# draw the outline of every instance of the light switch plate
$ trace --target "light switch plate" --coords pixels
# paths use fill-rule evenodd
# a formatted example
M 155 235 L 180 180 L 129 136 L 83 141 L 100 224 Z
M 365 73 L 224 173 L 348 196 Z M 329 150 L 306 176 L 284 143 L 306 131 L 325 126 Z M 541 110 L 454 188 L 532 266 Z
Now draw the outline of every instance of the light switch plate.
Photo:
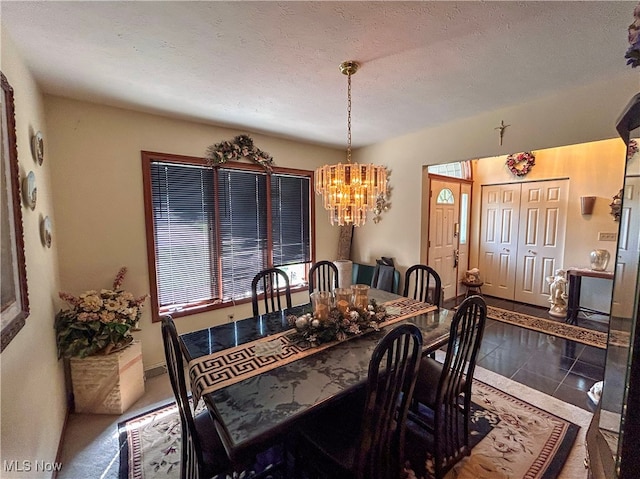
M 617 237 L 617 233 L 613 232 L 599 232 L 598 235 L 598 240 L 601 241 L 616 241 Z

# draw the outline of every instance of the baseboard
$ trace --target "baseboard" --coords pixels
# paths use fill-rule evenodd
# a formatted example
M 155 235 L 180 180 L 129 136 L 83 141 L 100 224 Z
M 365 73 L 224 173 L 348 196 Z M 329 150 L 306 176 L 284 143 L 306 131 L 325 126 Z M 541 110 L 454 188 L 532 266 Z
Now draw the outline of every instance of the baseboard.
M 145 377 L 145 379 L 147 379 L 165 374 L 168 372 L 167 368 L 165 364 L 162 364 L 151 368 L 144 371 Z

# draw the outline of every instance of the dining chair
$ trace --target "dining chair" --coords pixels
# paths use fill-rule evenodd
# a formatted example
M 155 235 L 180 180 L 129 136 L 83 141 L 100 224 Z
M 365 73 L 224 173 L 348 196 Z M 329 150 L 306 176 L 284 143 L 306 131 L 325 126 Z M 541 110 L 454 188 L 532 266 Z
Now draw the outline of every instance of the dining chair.
M 422 334 L 414 324 L 402 324 L 386 334 L 376 347 L 369 362 L 367 383 L 363 390 L 321 410 L 300 428 L 296 446 L 296 477 L 324 477 L 335 479 L 343 478 L 368 479 L 397 479 L 400 475 L 403 458 L 404 433 L 409 401 L 413 391 L 422 348 Z M 305 476 L 300 475 L 300 467 L 304 467 Z
M 336 288 L 338 288 L 338 270 L 336 266 L 333 262 L 325 260 L 316 262 L 312 265 L 309 271 L 308 283 L 309 285 L 309 293 L 314 292 L 317 286 L 318 291 L 332 291 Z
M 407 269 L 405 275 L 403 296 L 407 297 L 411 297 L 416 300 L 433 304 L 439 308 L 441 303 L 442 289 L 440 276 L 434 269 L 429 266 L 421 264 L 416 264 Z
M 215 422 L 207 408 L 195 416 L 187 392 L 183 357 L 179 347 L 178 336 L 174 321 L 170 315 L 162 318 L 162 333 L 167 367 L 171 385 L 176 401 L 180 417 L 181 429 L 181 452 L 180 479 L 187 479 L 210 478 L 218 474 L 231 470 L 231 464 L 216 429 Z
M 444 363 L 440 363 L 430 357 L 422 357 L 409 414 L 407 429 L 407 440 L 414 444 L 423 442 L 424 448 L 433 454 L 435 478 L 440 479 L 463 457 L 470 454 L 469 439 L 469 417 L 471 398 L 472 380 L 478 352 L 482 338 L 486 320 L 486 304 L 482 296 L 471 296 L 463 301 L 456 311 L 452 320 Z
M 252 296 L 253 316 L 259 316 L 259 294 L 263 294 L 263 300 L 265 308 L 265 313 L 281 310 L 285 308 L 291 308 L 292 304 L 289 280 L 287 274 L 283 271 L 277 268 L 269 268 L 260 272 L 253 278 L 251 287 L 252 291 Z M 282 299 L 283 293 L 286 300 L 286 304 L 283 308 Z

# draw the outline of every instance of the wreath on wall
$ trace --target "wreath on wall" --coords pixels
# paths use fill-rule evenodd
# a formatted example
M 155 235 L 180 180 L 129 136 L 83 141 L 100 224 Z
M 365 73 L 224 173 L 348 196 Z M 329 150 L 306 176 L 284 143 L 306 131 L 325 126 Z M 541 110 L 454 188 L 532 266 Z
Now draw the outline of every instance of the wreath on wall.
M 535 164 L 535 157 L 533 153 L 529 152 L 523 152 L 516 155 L 512 154 L 508 156 L 505 164 L 512 174 L 518 177 L 524 176 L 530 172 L 532 168 Z
M 610 213 L 613 217 L 615 222 L 619 222 L 620 220 L 622 208 L 622 198 L 624 193 L 624 189 L 620 189 L 620 191 L 613 197 L 613 201 L 609 205 L 611 209 Z
M 248 135 L 240 135 L 235 137 L 232 141 L 225 141 L 209 146 L 204 157 L 208 160 L 210 165 L 214 166 L 226 163 L 228 161 L 239 161 L 242 159 L 247 159 L 264 167 L 270 174 L 273 164 L 273 158 L 267 153 L 254 146 L 253 141 Z

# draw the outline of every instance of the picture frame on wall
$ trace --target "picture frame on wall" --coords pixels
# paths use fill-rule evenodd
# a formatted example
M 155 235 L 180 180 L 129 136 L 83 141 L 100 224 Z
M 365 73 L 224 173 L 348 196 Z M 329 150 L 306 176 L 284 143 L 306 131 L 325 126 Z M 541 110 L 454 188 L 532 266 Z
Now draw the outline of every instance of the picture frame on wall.
M 1 291 L 0 336 L 0 353 L 4 350 L 24 326 L 29 313 L 29 308 L 26 273 L 19 172 L 15 123 L 15 108 L 13 90 L 4 74 L 0 71 L 0 78 L 2 90 L 1 105 L 1 162 L 0 201 L 1 267 L 0 287 Z

